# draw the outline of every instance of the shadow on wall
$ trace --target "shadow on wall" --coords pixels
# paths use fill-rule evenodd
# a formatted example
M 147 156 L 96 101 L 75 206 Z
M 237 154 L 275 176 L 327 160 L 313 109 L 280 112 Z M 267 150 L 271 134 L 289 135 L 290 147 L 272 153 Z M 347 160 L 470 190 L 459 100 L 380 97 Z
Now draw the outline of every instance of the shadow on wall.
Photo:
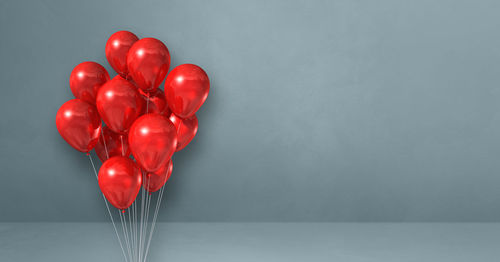
M 199 123 L 198 132 L 191 142 L 182 150 L 174 154 L 173 159 L 173 171 L 171 180 L 176 180 L 176 172 L 180 172 L 183 168 L 193 164 L 200 158 L 200 152 L 209 150 L 201 150 L 205 143 L 201 143 L 203 139 L 209 139 L 209 137 L 204 135 L 207 127 L 202 124 L 216 117 L 217 100 L 216 91 L 217 84 L 215 76 L 210 74 L 210 72 L 204 68 L 210 79 L 210 91 L 207 99 L 205 102 L 196 114 Z M 178 194 L 183 194 L 182 190 L 174 186 L 169 188 L 167 193 L 169 197 L 175 199 Z M 201 65 L 202 69 L 203 65 Z

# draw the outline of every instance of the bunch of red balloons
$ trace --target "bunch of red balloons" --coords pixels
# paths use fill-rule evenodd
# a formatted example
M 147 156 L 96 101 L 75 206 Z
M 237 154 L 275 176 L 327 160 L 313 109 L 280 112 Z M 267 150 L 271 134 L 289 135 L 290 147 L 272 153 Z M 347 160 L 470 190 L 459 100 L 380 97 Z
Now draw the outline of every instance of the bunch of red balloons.
M 133 33 L 126 31 L 120 31 L 113 34 L 106 43 L 105 51 L 108 62 L 118 75 L 111 79 L 105 68 L 96 62 L 83 62 L 74 68 L 70 76 L 70 87 L 75 98 L 64 103 L 57 112 L 56 125 L 61 136 L 75 149 L 88 154 L 93 148 L 103 163 L 98 174 L 98 182 L 101 190 L 110 203 L 117 208 L 124 210 L 133 203 L 142 185 L 149 192 L 154 192 L 160 189 L 170 177 L 172 170 L 171 155 L 188 145 L 198 131 L 198 121 L 195 114 L 206 100 L 210 87 L 208 76 L 202 68 L 193 64 L 183 64 L 174 68 L 168 73 L 170 62 L 169 50 L 160 40 L 153 38 L 140 39 Z M 158 88 L 165 79 L 164 91 Z M 132 153 L 134 160 L 130 158 Z

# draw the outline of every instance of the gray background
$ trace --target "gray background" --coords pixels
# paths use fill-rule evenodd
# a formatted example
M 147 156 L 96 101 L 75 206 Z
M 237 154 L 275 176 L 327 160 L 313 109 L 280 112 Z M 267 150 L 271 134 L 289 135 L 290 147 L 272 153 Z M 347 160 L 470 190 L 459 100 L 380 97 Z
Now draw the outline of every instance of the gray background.
M 82 61 L 91 60 L 101 63 L 114 75 L 104 56 L 104 45 L 110 35 L 117 30 L 131 30 L 141 37 L 155 37 L 165 42 L 171 51 L 173 66 L 189 62 L 202 66 L 210 76 L 212 84 L 208 100 L 198 113 L 200 128 L 197 137 L 185 150 L 175 155 L 173 176 L 168 185 L 160 219 L 166 221 L 498 221 L 500 217 L 500 105 L 500 1 L 242 1 L 10 1 L 0 0 L 0 124 L 0 221 L 108 221 L 88 159 L 65 143 L 55 128 L 55 114 L 61 104 L 72 98 L 67 79 L 73 67 Z

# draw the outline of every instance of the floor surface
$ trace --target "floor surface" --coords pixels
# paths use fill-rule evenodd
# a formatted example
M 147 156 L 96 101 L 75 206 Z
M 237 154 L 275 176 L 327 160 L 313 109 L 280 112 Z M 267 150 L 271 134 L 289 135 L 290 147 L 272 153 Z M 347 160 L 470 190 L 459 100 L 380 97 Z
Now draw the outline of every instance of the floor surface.
M 372 262 L 438 261 L 443 262 L 500 261 L 500 224 L 471 224 L 465 223 L 441 224 L 341 223 L 161 223 L 155 234 L 148 261 L 244 261 L 288 261 L 321 261 Z M 103 223 L 1 223 L 0 228 L 0 261 L 28 261 L 75 262 L 102 261 L 111 262 L 124 260 L 111 224 Z

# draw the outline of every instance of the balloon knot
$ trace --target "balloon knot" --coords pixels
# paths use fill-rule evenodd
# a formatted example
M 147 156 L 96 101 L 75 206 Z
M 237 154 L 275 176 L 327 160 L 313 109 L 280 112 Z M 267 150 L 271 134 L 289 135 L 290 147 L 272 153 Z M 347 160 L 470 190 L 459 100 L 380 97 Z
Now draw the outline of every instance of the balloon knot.
M 122 213 L 125 213 L 125 209 L 124 210 L 123 208 Z
M 90 154 L 90 152 L 87 152 L 86 155 L 89 156 Z
M 149 191 L 149 195 L 152 195 L 151 191 L 150 193 Z

